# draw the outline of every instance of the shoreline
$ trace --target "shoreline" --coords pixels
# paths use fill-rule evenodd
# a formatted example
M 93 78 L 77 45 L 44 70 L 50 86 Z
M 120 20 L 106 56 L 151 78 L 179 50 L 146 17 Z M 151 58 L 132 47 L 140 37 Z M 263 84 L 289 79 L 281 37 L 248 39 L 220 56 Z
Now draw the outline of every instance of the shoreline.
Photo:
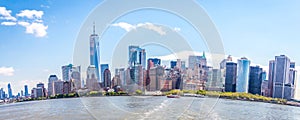
M 116 95 L 114 96 L 83 96 L 77 97 L 61 98 L 50 99 L 34 100 L 27 100 L 15 102 L 5 103 L 0 103 L 0 106 L 5 105 L 13 104 L 16 103 L 20 103 L 35 102 L 47 100 L 53 100 L 66 99 L 85 98 L 102 97 L 137 97 L 141 96 L 140 97 L 144 96 L 161 97 L 166 97 L 167 99 L 166 95 Z M 291 101 L 287 101 L 285 104 L 281 103 L 277 103 L 276 101 L 269 102 L 265 101 L 254 100 L 242 99 L 235 99 L 224 97 L 205 96 L 204 98 L 194 97 L 194 98 L 198 99 L 213 98 L 218 99 L 231 100 L 236 101 L 234 100 L 241 101 L 254 102 L 265 103 L 281 105 L 297 107 L 300 107 L 300 102 Z M 179 96 L 182 97 L 193 97 L 191 96 Z

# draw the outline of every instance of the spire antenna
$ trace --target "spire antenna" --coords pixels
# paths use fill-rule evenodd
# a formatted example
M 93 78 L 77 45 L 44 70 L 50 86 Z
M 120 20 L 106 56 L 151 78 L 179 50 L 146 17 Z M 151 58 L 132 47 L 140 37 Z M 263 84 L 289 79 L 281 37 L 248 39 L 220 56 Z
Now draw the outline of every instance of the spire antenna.
M 93 34 L 95 34 L 95 22 L 93 22 Z

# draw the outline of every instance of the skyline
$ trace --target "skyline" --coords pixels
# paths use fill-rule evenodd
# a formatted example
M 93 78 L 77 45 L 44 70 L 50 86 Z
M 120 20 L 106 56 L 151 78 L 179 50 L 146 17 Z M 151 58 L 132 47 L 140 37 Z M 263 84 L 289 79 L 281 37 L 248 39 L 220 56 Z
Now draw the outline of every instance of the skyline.
M 74 45 L 77 33 L 80 28 L 80 24 L 83 23 L 85 18 L 92 9 L 100 2 L 94 0 L 90 3 L 72 2 L 73 6 L 72 5 L 67 9 L 58 3 L 67 3 L 67 1 L 62 2 L 58 1 L 46 3 L 34 3 L 31 8 L 25 7 L 32 3 L 21 2 L 20 6 L 13 6 L 14 1 L 0 1 L 0 6 L 12 11 L 10 15 L 19 19 L 16 15 L 27 9 L 41 11 L 45 13 L 41 16 L 43 24 L 47 26 L 47 35 L 43 37 L 38 37 L 33 34 L 27 34 L 24 27 L 16 25 L 9 26 L 0 24 L 1 36 L 0 54 L 2 58 L 0 65 L 1 70 L 0 77 L 1 82 L 0 86 L 6 90 L 7 83 L 11 83 L 14 95 L 18 88 L 23 88 L 23 85 L 28 84 L 30 89 L 38 82 L 46 82 L 50 74 L 57 74 L 61 79 L 61 71 L 60 67 L 67 64 L 72 63 L 72 57 Z M 296 64 L 299 72 L 298 64 L 300 61 L 300 56 L 297 56 L 297 43 L 296 39 L 300 37 L 297 33 L 300 27 L 297 23 L 300 19 L 296 12 L 299 8 L 296 8 L 299 2 L 295 1 L 283 4 L 277 1 L 273 3 L 263 2 L 249 3 L 250 5 L 236 1 L 234 2 L 241 3 L 236 6 L 222 1 L 218 4 L 214 4 L 207 1 L 197 1 L 206 11 L 213 21 L 218 29 L 223 40 L 223 44 L 225 49 L 225 53 L 240 57 L 245 56 L 255 63 L 261 65 L 261 67 L 268 65 L 268 61 L 273 59 L 275 55 L 279 55 L 284 54 L 290 57 Z M 162 12 L 147 10 L 143 10 L 128 15 L 121 18 L 111 25 L 108 31 L 111 31 L 116 34 L 113 38 L 107 31 L 103 36 L 104 44 L 110 44 L 107 46 L 113 46 L 107 39 L 117 40 L 128 31 L 116 27 L 119 22 L 128 23 L 127 26 L 137 25 L 141 23 L 153 23 L 166 25 L 177 30 L 182 36 L 189 40 L 191 44 L 196 42 L 191 39 L 202 39 L 192 31 L 190 34 L 191 27 L 186 24 L 181 26 L 174 22 L 160 19 L 152 20 L 156 18 L 133 19 L 133 16 L 143 16 L 143 14 L 161 16 L 166 15 L 172 19 L 177 17 Z M 148 50 L 155 51 L 146 55 L 153 56 L 168 56 L 170 52 L 163 50 L 163 52 L 151 50 L 151 48 L 158 48 L 150 46 Z M 208 51 L 205 47 L 199 47 L 192 46 L 197 52 Z M 84 6 L 83 3 L 88 5 L 82 10 L 75 10 L 79 6 Z M 109 62 L 109 58 L 100 58 L 103 63 Z M 252 41 L 252 45 L 243 45 L 248 41 Z M 75 11 L 82 14 L 72 15 L 70 14 Z M 278 47 L 272 48 L 266 47 L 270 44 Z M 272 4 L 266 8 L 265 4 Z M 111 56 L 106 54 L 100 53 L 104 56 Z M 256 12 L 262 12 L 262 14 L 256 14 Z M 6 22 L 2 18 L 1 23 Z M 129 31 L 132 27 L 127 27 Z M 104 51 L 108 48 L 103 47 Z M 178 17 L 176 20 L 181 21 Z M 62 13 L 56 11 L 64 11 Z M 284 38 L 284 42 L 280 41 Z M 236 9 L 240 12 L 235 12 Z M 85 38 L 88 42 L 88 37 Z M 11 32 L 14 32 L 13 36 Z M 286 18 L 280 17 L 285 16 Z

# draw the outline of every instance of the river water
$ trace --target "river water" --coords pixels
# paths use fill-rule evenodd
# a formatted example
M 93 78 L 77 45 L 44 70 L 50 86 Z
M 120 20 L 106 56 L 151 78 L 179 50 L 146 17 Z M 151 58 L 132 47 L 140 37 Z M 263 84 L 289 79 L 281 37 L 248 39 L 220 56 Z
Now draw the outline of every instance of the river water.
M 136 120 L 134 119 L 142 120 L 176 120 L 174 119 L 187 120 L 191 119 L 194 120 L 200 119 L 217 120 L 225 120 L 229 119 L 238 120 L 263 120 L 267 119 L 272 120 L 279 120 L 284 119 L 293 120 L 300 119 L 300 107 L 287 106 L 267 103 L 243 101 L 209 98 L 201 98 L 183 97 L 176 99 L 166 98 L 165 96 L 157 97 L 130 97 L 119 96 L 117 97 L 88 97 L 64 99 L 59 99 L 39 101 L 26 102 L 10 104 L 0 105 L 0 119 L 6 119 L 13 120 L 18 119 L 55 120 L 59 119 L 68 120 L 112 120 L 116 119 L 127 120 Z

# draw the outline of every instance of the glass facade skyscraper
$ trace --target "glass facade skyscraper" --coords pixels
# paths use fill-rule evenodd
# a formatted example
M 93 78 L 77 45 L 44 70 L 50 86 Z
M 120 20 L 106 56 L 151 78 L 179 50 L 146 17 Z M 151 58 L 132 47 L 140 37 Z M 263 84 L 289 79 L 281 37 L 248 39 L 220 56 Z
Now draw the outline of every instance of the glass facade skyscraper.
M 236 92 L 243 92 L 248 93 L 249 76 L 250 66 L 250 60 L 248 60 L 248 59 L 244 57 L 240 59 L 239 58 L 238 63 L 237 79 L 236 82 Z
M 8 85 L 8 92 L 9 98 L 13 98 L 12 91 L 10 83 Z
M 263 73 L 262 68 L 261 68 L 258 66 L 251 66 L 250 68 L 249 83 L 249 88 L 248 92 L 252 94 L 256 94 L 260 95 L 261 93 L 261 89 L 263 80 L 264 80 L 262 76 L 263 76 Z
M 143 68 L 144 70 L 146 67 L 146 54 L 145 49 L 143 49 L 138 46 L 129 46 L 128 51 L 129 49 L 129 60 L 128 62 L 130 67 L 133 67 L 137 65 L 141 65 Z
M 93 27 L 93 34 L 90 35 L 90 65 L 92 65 L 96 67 L 97 76 L 97 80 L 100 81 L 100 53 L 99 38 L 98 34 L 95 33 L 95 24 Z
M 25 96 L 28 97 L 29 95 L 28 90 L 28 86 L 26 84 L 24 87 L 25 92 Z
M 100 66 L 101 70 L 101 74 L 100 72 L 101 76 L 101 78 L 100 82 L 103 83 L 104 81 L 104 71 L 107 69 L 109 69 L 109 64 L 101 64 Z
M 237 64 L 233 62 L 227 62 L 226 65 L 226 70 L 225 85 L 225 91 L 228 92 L 236 92 L 236 85 L 237 69 Z

